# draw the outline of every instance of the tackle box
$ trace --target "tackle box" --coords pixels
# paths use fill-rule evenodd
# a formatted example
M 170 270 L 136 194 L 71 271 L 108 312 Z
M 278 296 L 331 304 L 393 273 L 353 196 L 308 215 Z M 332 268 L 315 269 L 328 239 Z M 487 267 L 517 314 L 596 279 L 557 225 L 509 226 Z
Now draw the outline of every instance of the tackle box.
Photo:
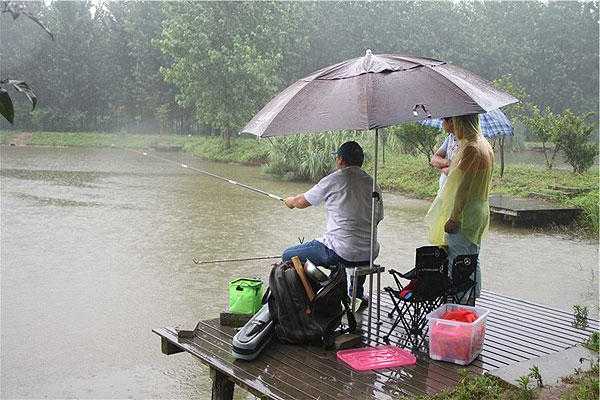
M 256 358 L 268 343 L 273 335 L 273 323 L 269 311 L 268 304 L 265 304 L 240 330 L 232 339 L 232 353 L 236 359 L 251 360 Z

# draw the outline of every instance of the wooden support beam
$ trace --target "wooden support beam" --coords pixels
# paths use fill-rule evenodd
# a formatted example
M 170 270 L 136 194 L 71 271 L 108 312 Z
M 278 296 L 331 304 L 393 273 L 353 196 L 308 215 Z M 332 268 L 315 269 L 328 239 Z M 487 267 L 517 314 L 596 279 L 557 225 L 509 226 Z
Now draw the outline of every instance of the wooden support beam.
M 170 342 L 170 341 L 163 337 L 161 337 L 161 352 L 166 355 L 176 354 L 177 353 L 184 352 L 184 350 Z
M 235 384 L 227 378 L 227 376 L 215 368 L 211 368 L 210 373 L 212 381 L 212 400 L 232 400 L 233 398 Z

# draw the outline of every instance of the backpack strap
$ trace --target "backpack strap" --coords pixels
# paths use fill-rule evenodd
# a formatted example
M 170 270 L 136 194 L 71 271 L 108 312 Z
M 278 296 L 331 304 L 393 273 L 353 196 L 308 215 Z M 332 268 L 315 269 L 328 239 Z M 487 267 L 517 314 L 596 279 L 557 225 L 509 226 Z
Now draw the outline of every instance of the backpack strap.
M 315 294 L 311 286 L 305 273 L 304 268 L 298 256 L 295 256 L 291 258 L 295 271 L 298 275 L 303 286 L 308 300 L 312 303 L 315 297 Z
M 269 285 L 264 293 L 261 302 L 262 305 L 267 304 L 271 295 L 271 289 Z

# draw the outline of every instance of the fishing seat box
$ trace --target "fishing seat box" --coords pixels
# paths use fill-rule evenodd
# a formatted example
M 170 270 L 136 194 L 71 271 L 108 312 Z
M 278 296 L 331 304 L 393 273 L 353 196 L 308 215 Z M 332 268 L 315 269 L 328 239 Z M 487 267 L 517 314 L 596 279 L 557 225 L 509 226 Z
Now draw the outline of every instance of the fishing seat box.
M 251 360 L 255 359 L 265 347 L 272 337 L 274 332 L 272 320 L 269 311 L 268 304 L 265 304 L 240 330 L 232 339 L 232 351 L 233 355 L 236 359 Z
M 468 365 L 480 354 L 485 339 L 486 321 L 489 310 L 479 307 L 472 307 L 464 305 L 452 304 L 444 304 L 439 307 L 427 315 L 428 324 L 429 348 L 429 356 L 431 359 L 449 362 L 461 365 Z M 473 312 L 477 315 L 477 319 L 472 323 L 441 319 L 442 315 L 448 311 L 453 311 L 458 309 L 465 309 Z

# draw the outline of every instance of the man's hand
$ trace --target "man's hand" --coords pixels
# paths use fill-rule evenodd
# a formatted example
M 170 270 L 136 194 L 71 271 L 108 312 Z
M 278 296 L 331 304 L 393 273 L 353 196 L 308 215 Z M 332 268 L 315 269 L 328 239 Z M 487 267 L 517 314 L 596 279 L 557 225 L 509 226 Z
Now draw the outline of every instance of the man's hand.
M 454 233 L 458 231 L 459 227 L 459 223 L 456 221 L 452 219 L 449 219 L 446 223 L 444 227 L 444 231 L 447 233 Z
M 444 167 L 443 169 L 442 167 L 440 171 L 442 171 L 440 172 L 446 175 L 448 175 L 449 169 L 449 167 Z
M 294 202 L 294 198 L 295 197 L 291 196 L 284 199 L 284 201 L 285 206 L 286 206 L 290 209 L 291 209 L 295 208 L 293 202 Z
M 284 199 L 284 203 L 288 208 L 292 209 L 296 208 L 301 209 L 311 206 L 311 205 L 305 198 L 303 194 L 298 194 L 300 195 L 287 197 Z

